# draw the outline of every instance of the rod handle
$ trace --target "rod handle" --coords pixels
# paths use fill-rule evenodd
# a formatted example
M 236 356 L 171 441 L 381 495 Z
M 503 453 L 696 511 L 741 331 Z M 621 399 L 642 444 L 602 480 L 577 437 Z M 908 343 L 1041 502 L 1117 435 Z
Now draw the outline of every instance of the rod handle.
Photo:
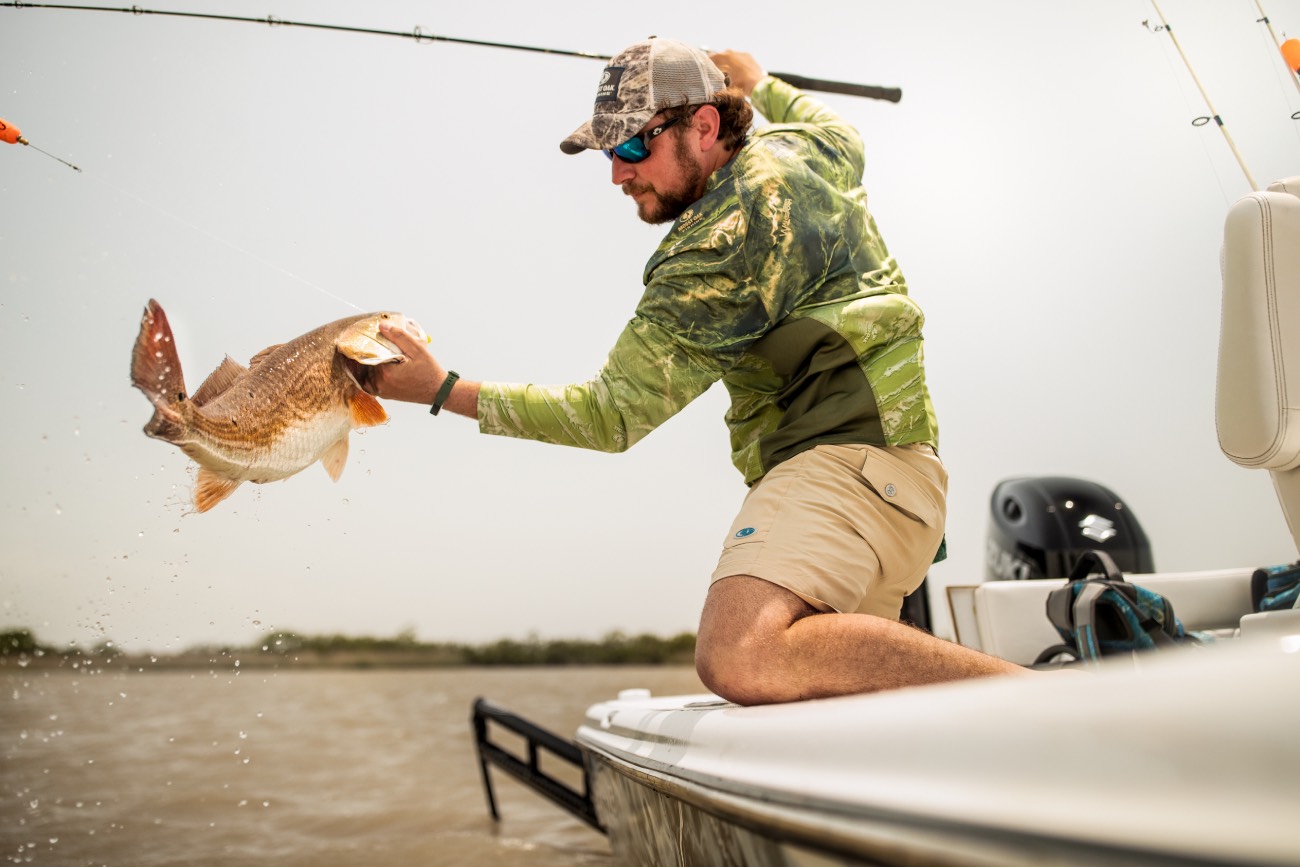
M 769 74 L 803 90 L 842 94 L 884 100 L 896 103 L 902 99 L 901 88 L 849 83 L 813 78 L 790 73 L 770 71 Z

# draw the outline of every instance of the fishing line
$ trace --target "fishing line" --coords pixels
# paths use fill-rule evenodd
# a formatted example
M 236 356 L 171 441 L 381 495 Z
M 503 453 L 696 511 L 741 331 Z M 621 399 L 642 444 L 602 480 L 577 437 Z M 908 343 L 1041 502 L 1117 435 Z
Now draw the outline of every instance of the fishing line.
M 17 143 L 27 146 L 73 169 L 78 172 L 82 172 L 81 168 L 37 146 L 33 145 L 24 139 L 20 138 Z
M 408 31 L 400 31 L 321 23 L 294 21 L 269 15 L 260 18 L 220 14 L 147 9 L 138 6 L 120 7 L 34 3 L 14 1 L 0 3 L 4 7 L 128 13 L 138 16 L 149 15 L 265 25 L 273 27 L 291 27 L 358 34 L 390 36 L 411 39 L 417 43 L 439 42 L 607 61 L 613 55 L 598 53 L 447 36 L 425 32 L 419 25 Z M 782 72 L 770 72 L 774 76 L 801 89 L 858 96 L 894 102 L 901 101 L 902 93 L 900 88 L 842 82 Z
M 360 312 L 365 312 L 359 306 L 300 276 L 228 240 L 186 220 L 162 207 L 146 200 L 91 173 L 86 176 L 119 194 L 159 213 L 177 223 L 190 229 L 283 275 L 314 289 L 328 297 Z
M 1163 31 L 1167 33 L 1198 89 L 1211 115 L 1199 117 L 1192 121 L 1193 126 L 1202 126 L 1213 120 L 1218 126 L 1252 190 L 1256 191 L 1260 188 L 1246 166 L 1244 161 L 1222 119 L 1213 105 L 1204 87 L 1197 76 L 1181 46 L 1155 0 L 1151 0 L 1151 4 L 1160 20 L 1162 25 L 1153 28 L 1147 20 L 1142 24 L 1154 33 Z
M 88 177 L 118 193 L 158 212 L 172 220 L 197 232 L 289 277 L 315 289 L 323 294 L 348 306 L 360 311 L 360 307 L 332 293 L 320 286 L 252 253 L 252 252 L 185 220 L 161 207 L 145 200 L 92 174 Z M 19 128 L 0 117 L 0 141 L 28 146 L 85 175 L 81 168 L 33 145 L 22 136 Z

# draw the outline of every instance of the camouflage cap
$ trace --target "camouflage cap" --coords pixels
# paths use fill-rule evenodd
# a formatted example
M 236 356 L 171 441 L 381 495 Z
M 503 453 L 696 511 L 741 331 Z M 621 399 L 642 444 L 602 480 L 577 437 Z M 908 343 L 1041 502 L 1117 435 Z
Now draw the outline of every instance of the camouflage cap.
M 606 149 L 615 147 L 640 132 L 653 117 L 664 108 L 705 103 L 726 86 L 726 78 L 704 51 L 681 42 L 652 37 L 629 47 L 611 59 L 599 82 L 592 117 L 561 143 L 561 150 L 568 154 L 575 154 L 587 149 Z

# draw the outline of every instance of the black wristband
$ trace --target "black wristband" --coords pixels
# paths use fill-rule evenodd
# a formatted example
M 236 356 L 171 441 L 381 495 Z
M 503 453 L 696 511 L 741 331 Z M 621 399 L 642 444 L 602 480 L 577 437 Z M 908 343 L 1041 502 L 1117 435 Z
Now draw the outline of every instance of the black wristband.
M 444 403 L 449 396 L 456 381 L 460 378 L 458 373 L 454 371 L 448 371 L 445 379 L 438 391 L 431 406 L 430 413 L 435 416 L 438 415 Z

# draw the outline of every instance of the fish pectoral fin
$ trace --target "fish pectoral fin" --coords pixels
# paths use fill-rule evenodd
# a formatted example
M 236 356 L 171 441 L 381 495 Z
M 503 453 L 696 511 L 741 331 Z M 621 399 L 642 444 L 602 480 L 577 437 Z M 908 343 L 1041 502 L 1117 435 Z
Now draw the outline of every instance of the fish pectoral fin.
M 231 495 L 241 482 L 224 478 L 206 468 L 200 468 L 194 495 L 195 506 L 199 512 L 206 512 Z
M 247 372 L 246 368 L 227 355 L 221 363 L 207 378 L 193 395 L 191 399 L 197 406 L 202 406 L 227 391 L 237 378 Z
M 382 405 L 377 398 L 366 392 L 358 390 L 350 399 L 349 406 L 351 422 L 353 427 L 363 427 L 379 425 L 388 421 L 388 417 Z
M 276 344 L 263 349 L 252 357 L 249 362 L 249 369 L 255 368 L 268 357 L 267 356 L 285 344 Z
M 333 481 L 338 482 L 344 469 L 349 451 L 349 442 L 347 434 L 328 448 L 319 460 Z

